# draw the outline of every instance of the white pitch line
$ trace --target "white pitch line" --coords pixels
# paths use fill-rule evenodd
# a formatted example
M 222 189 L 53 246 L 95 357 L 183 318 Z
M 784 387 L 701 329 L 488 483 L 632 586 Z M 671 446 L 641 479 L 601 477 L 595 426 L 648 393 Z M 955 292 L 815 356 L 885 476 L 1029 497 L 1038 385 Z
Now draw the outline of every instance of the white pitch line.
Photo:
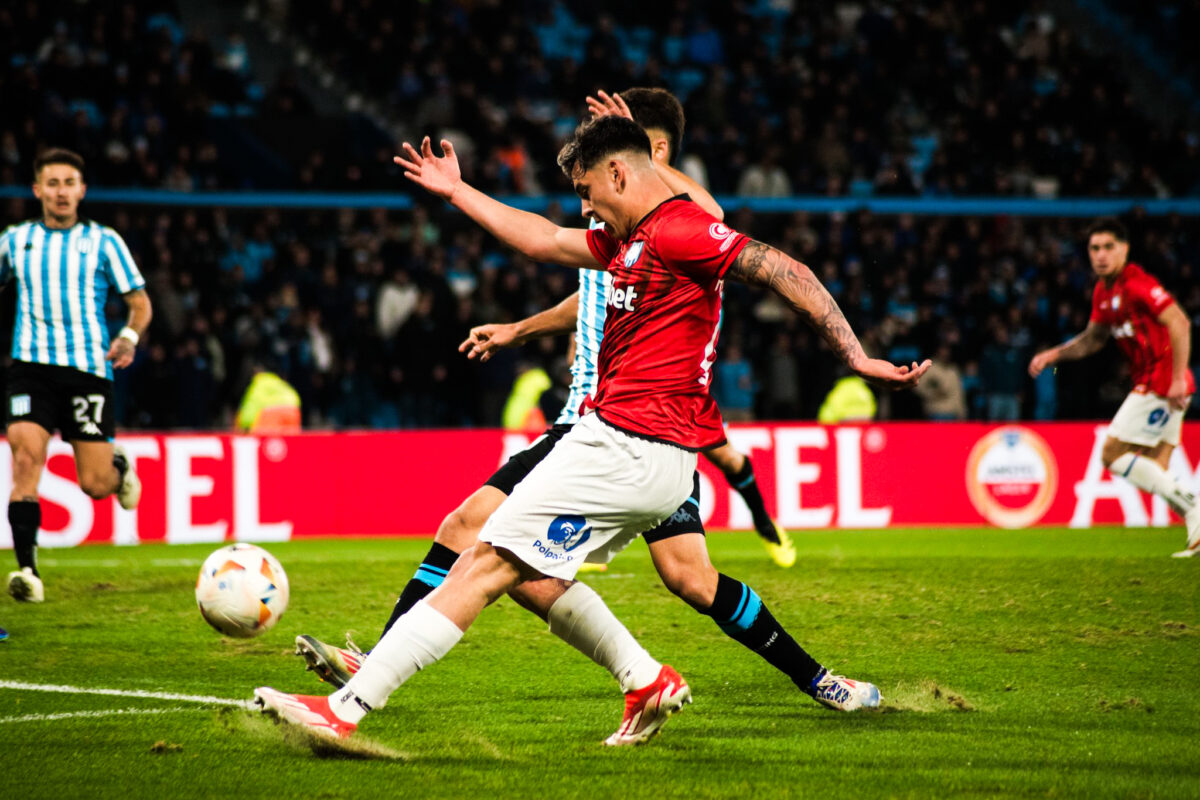
M 210 705 L 223 705 L 247 708 L 253 708 L 253 701 L 217 697 L 213 696 L 130 690 L 81 687 L 68 685 L 37 684 L 0 680 L 0 689 L 6 689 L 73 694 L 86 694 L 192 702 Z
M 99 710 L 42 714 L 34 714 L 12 717 L 0 717 L 0 724 L 30 722 L 51 721 L 76 718 L 97 718 L 121 715 L 151 715 L 195 711 L 201 709 L 189 708 L 154 708 L 150 709 L 127 708 L 121 709 Z

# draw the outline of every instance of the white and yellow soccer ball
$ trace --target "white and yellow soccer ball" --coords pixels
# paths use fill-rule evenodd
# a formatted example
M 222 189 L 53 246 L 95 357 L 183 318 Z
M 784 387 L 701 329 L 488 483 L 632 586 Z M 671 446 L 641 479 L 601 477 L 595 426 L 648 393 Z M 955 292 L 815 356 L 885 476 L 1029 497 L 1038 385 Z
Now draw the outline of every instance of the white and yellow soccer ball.
M 264 549 L 252 544 L 240 543 L 223 547 L 212 553 L 202 565 L 195 589 L 196 600 L 202 616 L 216 630 L 231 637 L 246 638 L 257 636 L 272 628 L 287 608 L 289 597 L 288 579 L 279 561 Z

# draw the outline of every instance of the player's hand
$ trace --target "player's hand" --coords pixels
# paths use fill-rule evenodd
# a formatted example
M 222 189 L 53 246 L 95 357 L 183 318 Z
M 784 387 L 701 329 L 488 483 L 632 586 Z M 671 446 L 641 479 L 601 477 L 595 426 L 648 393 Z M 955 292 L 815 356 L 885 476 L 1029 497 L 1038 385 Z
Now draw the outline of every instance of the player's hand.
M 931 360 L 927 359 L 920 364 L 912 362 L 911 366 L 897 366 L 888 361 L 879 359 L 867 359 L 855 367 L 855 372 L 870 383 L 879 387 L 895 390 L 911 388 L 917 385 L 920 379 L 931 366 Z
M 422 141 L 420 153 L 408 141 L 402 144 L 404 156 L 394 156 L 394 162 L 405 170 L 405 177 L 424 188 L 431 193 L 448 201 L 461 182 L 461 169 L 451 141 L 444 139 L 440 142 L 444 155 L 439 157 L 433 154 L 430 137 L 426 136 Z
M 1169 405 L 1176 410 L 1184 410 L 1189 406 L 1191 399 L 1186 378 L 1182 377 L 1172 380 L 1167 397 Z
M 106 358 L 113 363 L 114 368 L 119 369 L 127 367 L 133 362 L 135 354 L 136 347 L 129 339 L 122 337 L 117 337 L 112 342 Z
M 1029 372 L 1030 376 L 1035 378 L 1047 367 L 1053 364 L 1057 361 L 1057 351 L 1054 349 L 1049 349 L 1036 354 L 1031 361 L 1029 367 Z
M 519 344 L 515 325 L 509 324 L 485 324 L 471 329 L 468 337 L 459 346 L 459 351 L 467 354 L 468 359 L 478 358 L 482 363 L 490 359 L 496 350 Z
M 597 97 L 587 96 L 586 101 L 589 110 L 594 118 L 605 116 L 618 116 L 633 119 L 632 114 L 624 100 L 616 92 L 610 96 L 607 92 L 601 90 L 597 92 Z

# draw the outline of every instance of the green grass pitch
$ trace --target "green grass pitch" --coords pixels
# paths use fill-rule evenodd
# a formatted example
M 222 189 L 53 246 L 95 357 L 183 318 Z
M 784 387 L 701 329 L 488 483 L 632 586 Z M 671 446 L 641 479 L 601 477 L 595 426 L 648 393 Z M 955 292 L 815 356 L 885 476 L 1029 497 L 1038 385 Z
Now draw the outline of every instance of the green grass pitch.
M 257 684 L 313 694 L 325 691 L 290 652 L 298 632 L 338 641 L 347 629 L 369 646 L 428 544 L 427 540 L 302 541 L 269 546 L 291 576 L 291 606 L 277 627 L 256 640 L 228 640 L 208 628 L 193 605 L 193 579 L 210 546 L 89 547 L 41 554 L 48 599 L 41 607 L 0 601 L 0 623 L 12 636 L 0 645 L 0 783 L 4 797 L 462 798 L 787 797 L 1200 797 L 1200 562 L 1167 557 L 1183 543 L 1181 531 L 1106 530 L 821 532 L 796 534 L 799 562 L 791 571 L 775 569 L 751 534 L 714 534 L 709 543 L 717 567 L 751 584 L 802 644 L 828 667 L 878 683 L 885 698 L 882 710 L 846 715 L 820 709 L 778 673 L 664 591 L 640 542 L 605 573 L 584 576 L 653 654 L 678 668 L 691 684 L 696 700 L 645 747 L 611 750 L 599 744 L 618 724 L 622 700 L 612 678 L 546 632 L 544 625 L 506 598 L 488 610 L 445 661 L 418 675 L 361 725 L 354 751 L 316 751 L 261 715 L 235 707 L 165 699 L 36 690 L 17 683 L 248 698 Z

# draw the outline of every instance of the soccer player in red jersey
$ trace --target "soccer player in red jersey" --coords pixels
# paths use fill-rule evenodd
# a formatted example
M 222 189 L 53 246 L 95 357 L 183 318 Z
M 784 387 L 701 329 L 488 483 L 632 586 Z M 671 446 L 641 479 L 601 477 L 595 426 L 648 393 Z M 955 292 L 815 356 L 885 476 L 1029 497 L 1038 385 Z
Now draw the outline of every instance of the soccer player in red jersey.
M 1181 308 L 1159 282 L 1136 264 L 1128 261 L 1129 243 L 1126 227 L 1114 219 L 1100 219 L 1088 228 L 1088 252 L 1092 268 L 1099 279 L 1094 287 L 1091 316 L 1086 330 L 1065 343 L 1036 354 L 1029 365 L 1030 374 L 1035 377 L 1045 368 L 1061 360 L 1079 359 L 1098 351 L 1111 334 L 1131 364 L 1134 387 L 1113 418 L 1101 455 L 1104 466 L 1115 475 L 1120 475 L 1144 491 L 1159 495 L 1186 520 L 1187 546 L 1174 557 L 1191 557 L 1200 552 L 1200 511 L 1195 494 L 1185 489 L 1167 472 L 1170 456 L 1180 441 L 1184 413 L 1196 388 L 1190 369 L 1190 322 Z
M 729 229 L 684 196 L 675 196 L 653 167 L 646 134 L 635 122 L 619 117 L 603 117 L 584 124 L 560 155 L 559 163 L 572 179 L 586 216 L 606 223 L 604 230 L 565 229 L 540 216 L 503 205 L 462 182 L 451 144 L 443 140 L 444 157 L 435 157 L 427 137 L 420 152 L 405 143 L 405 156 L 397 159 L 410 179 L 461 209 L 500 240 L 538 260 L 609 271 L 613 280 L 599 361 L 600 382 L 585 415 L 490 517 L 475 547 L 458 558 L 445 581 L 391 628 L 345 687 L 326 699 L 288 695 L 266 687 L 256 690 L 256 700 L 286 719 L 327 735 L 348 735 L 367 711 L 384 704 L 390 694 L 417 671 L 443 658 L 486 606 L 518 585 L 544 581 L 568 591 L 581 562 L 606 562 L 638 536 L 679 509 L 693 492 L 697 451 L 725 441 L 720 415 L 706 387 L 715 352 L 721 283 L 727 276 L 770 288 L 810 323 L 853 371 L 890 389 L 914 386 L 930 363 L 900 367 L 867 357 L 836 303 L 807 267 L 776 250 Z M 663 718 L 660 708 L 680 708 L 691 696 L 682 678 L 665 666 L 651 694 L 627 693 L 626 722 L 608 742 L 618 744 L 644 740 L 643 716 Z M 823 668 L 813 674 L 812 695 L 822 703 L 846 710 L 880 702 L 876 687 L 829 675 Z M 751 624 L 766 613 L 758 596 L 734 580 L 740 591 L 726 625 Z M 713 572 L 700 536 L 692 571 L 705 576 Z

